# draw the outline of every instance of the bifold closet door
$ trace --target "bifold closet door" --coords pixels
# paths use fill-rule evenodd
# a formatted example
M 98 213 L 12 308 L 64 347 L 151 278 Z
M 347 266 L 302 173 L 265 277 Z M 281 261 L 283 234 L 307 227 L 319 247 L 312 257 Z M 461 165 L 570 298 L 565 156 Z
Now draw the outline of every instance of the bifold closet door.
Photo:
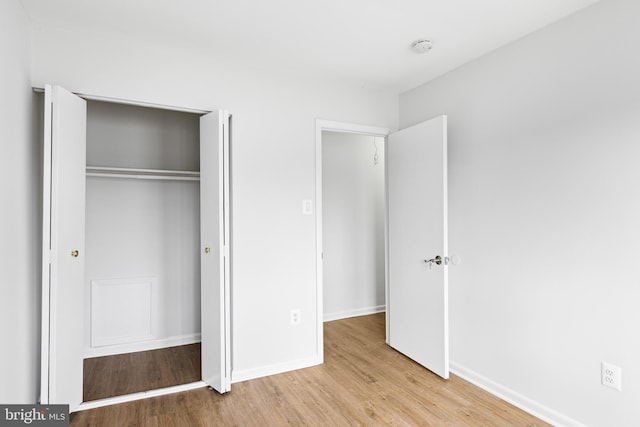
M 229 114 L 223 111 L 215 111 L 200 117 L 200 170 L 201 242 L 201 335 L 202 380 L 222 394 L 230 390 L 230 308 L 229 215 Z
M 41 400 L 41 404 L 69 404 L 71 412 L 82 402 L 84 297 L 85 172 L 86 162 L 86 101 L 57 86 L 45 86 L 43 193 L 43 246 Z

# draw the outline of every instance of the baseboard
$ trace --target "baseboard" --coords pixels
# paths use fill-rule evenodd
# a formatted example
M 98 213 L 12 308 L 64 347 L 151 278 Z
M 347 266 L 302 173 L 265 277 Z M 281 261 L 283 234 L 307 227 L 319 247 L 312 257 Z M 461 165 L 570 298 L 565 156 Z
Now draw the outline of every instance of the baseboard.
M 137 352 L 190 344 L 201 342 L 201 333 L 195 333 L 191 334 L 170 337 L 161 339 L 139 342 L 116 345 L 90 348 L 85 348 L 84 353 L 84 358 L 100 357 L 120 354 Z
M 380 305 L 378 306 L 369 307 L 352 310 L 324 314 L 324 322 L 360 316 L 374 314 L 386 311 L 386 305 Z
M 450 371 L 459 377 L 473 384 L 494 395 L 556 427 L 587 427 L 587 426 L 571 418 L 533 400 L 510 389 L 468 369 L 465 368 L 452 361 L 450 363 Z
M 322 359 L 315 356 L 311 358 L 297 360 L 290 362 L 240 371 L 234 369 L 232 372 L 232 376 L 231 383 L 235 383 L 239 382 L 263 377 L 300 369 L 306 368 L 318 365 L 322 363 Z

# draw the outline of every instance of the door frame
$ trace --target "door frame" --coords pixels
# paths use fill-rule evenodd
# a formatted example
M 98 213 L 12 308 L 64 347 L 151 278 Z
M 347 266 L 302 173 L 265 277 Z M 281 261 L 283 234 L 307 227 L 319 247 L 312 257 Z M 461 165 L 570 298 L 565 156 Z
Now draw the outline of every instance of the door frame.
M 230 259 L 232 255 L 232 230 L 231 181 L 232 177 L 231 164 L 232 115 L 227 111 L 222 109 L 210 110 L 197 109 L 166 104 L 160 104 L 121 98 L 108 97 L 71 91 L 71 93 L 87 101 L 96 101 L 113 103 L 204 115 L 216 111 L 222 112 L 229 127 L 224 130 L 223 153 L 223 172 L 225 181 L 223 185 L 224 201 L 221 212 L 224 217 L 226 239 L 224 248 L 225 262 L 225 280 L 221 285 L 225 287 L 226 300 L 225 304 L 229 312 L 231 307 L 232 276 Z M 86 410 L 186 391 L 209 386 L 206 382 L 200 380 L 194 382 L 107 398 L 92 401 L 82 402 L 73 412 Z M 49 350 L 49 319 L 50 303 L 49 299 L 50 287 L 48 262 L 49 252 L 43 245 L 42 258 L 41 262 L 43 271 L 41 287 L 43 298 L 41 309 L 42 314 L 41 325 L 42 329 L 40 338 L 42 347 L 40 356 L 41 360 L 40 390 L 39 403 L 45 398 L 49 398 L 48 392 L 43 392 L 43 372 L 48 371 L 49 360 L 43 357 L 43 350 Z M 228 322 L 225 327 L 227 336 L 225 353 L 229 385 L 231 382 L 231 342 L 230 337 L 232 325 L 232 316 L 228 313 L 227 318 Z M 50 194 L 47 196 L 47 189 L 43 187 L 43 203 L 50 204 Z M 43 218 L 43 233 L 49 233 L 48 221 Z M 37 93 L 45 93 L 45 87 L 32 87 L 33 91 Z M 50 160 L 51 153 L 44 152 L 44 161 Z M 47 111 L 45 101 L 45 116 Z M 45 139 L 50 136 L 44 135 Z
M 385 138 L 384 150 L 386 150 L 387 137 L 394 130 L 384 127 L 364 125 L 345 122 L 316 119 L 315 150 L 315 194 L 316 216 L 316 281 L 317 345 L 316 350 L 319 363 L 324 363 L 324 350 L 323 327 L 324 320 L 323 287 L 323 219 L 322 210 L 323 206 L 322 195 L 322 132 L 327 131 L 347 133 Z M 388 234 L 387 213 L 385 208 L 384 232 L 385 236 L 385 305 L 388 298 Z M 387 191 L 386 184 L 386 164 L 385 167 L 385 200 Z M 388 319 L 386 325 L 386 336 L 388 336 Z

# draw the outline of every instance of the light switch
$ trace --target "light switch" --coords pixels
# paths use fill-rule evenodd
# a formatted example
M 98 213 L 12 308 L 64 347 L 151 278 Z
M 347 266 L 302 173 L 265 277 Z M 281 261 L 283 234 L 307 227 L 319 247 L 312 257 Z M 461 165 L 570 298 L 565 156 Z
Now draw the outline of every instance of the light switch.
M 313 201 L 309 199 L 304 199 L 303 202 L 302 207 L 303 215 L 312 215 L 313 213 Z

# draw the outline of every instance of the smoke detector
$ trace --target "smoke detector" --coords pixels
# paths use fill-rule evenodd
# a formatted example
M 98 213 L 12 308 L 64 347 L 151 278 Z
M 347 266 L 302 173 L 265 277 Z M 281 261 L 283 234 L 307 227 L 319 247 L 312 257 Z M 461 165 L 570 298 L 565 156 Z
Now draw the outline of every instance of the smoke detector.
M 427 39 L 419 39 L 414 41 L 411 45 L 412 50 L 417 53 L 425 53 L 431 50 L 433 46 L 433 42 L 431 40 Z

